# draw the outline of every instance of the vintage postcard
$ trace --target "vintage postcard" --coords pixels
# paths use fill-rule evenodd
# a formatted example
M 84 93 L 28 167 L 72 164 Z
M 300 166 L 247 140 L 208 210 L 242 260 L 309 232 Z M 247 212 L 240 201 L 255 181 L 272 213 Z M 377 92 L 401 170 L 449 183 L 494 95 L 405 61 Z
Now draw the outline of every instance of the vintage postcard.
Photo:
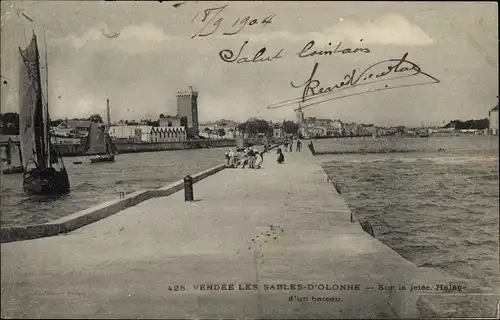
M 498 4 L 494 2 L 239 1 L 39 1 L 1 0 L 1 109 L 0 114 L 1 318 L 297 319 L 478 318 L 500 318 L 499 244 L 498 37 Z

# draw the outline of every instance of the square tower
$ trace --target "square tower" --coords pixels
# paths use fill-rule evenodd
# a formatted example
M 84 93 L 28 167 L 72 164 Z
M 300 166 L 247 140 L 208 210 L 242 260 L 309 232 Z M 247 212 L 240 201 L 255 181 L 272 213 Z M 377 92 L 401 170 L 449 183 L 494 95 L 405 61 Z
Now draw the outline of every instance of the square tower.
M 187 90 L 177 91 L 177 115 L 181 120 L 181 124 L 186 125 L 188 137 L 193 137 L 199 133 L 198 110 L 198 105 L 197 101 L 198 97 L 198 91 L 190 85 Z

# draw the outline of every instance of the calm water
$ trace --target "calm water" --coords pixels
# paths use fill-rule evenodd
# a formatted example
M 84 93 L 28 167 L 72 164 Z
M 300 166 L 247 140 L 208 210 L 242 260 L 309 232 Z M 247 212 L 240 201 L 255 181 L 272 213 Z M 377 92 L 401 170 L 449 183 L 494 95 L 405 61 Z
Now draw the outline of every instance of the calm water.
M 406 153 L 331 155 L 319 156 L 328 175 L 339 184 L 342 194 L 359 220 L 368 219 L 374 227 L 377 238 L 409 260 L 420 266 L 435 267 L 457 276 L 480 280 L 483 286 L 494 287 L 499 286 L 499 170 L 498 137 L 469 137 L 431 138 L 386 138 L 344 141 L 324 140 L 315 142 L 316 149 L 323 151 L 352 151 L 357 148 L 372 152 L 377 149 L 420 150 L 419 152 Z M 447 151 L 437 152 L 440 147 Z
M 85 157 L 73 157 L 64 159 L 69 175 L 71 186 L 71 192 L 67 195 L 56 199 L 52 199 L 27 197 L 22 191 L 22 174 L 2 175 L 1 188 L 1 223 L 3 227 L 13 225 L 21 225 L 48 222 L 118 197 L 120 192 L 128 193 L 142 189 L 158 188 L 181 179 L 186 175 L 197 173 L 224 162 L 224 154 L 227 148 L 214 148 L 210 149 L 203 149 L 124 154 L 117 155 L 115 163 L 87 164 L 91 162 Z M 84 162 L 78 165 L 72 163 L 79 160 Z

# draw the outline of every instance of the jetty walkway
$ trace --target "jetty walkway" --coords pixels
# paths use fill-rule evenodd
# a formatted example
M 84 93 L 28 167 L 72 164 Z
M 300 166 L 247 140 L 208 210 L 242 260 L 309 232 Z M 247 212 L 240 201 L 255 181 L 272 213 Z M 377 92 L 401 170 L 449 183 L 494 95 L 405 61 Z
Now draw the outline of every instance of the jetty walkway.
M 425 306 L 431 305 L 432 295 L 441 300 L 442 295 L 433 290 L 410 291 L 411 285 L 427 285 L 433 288 L 438 283 L 468 284 L 430 269 L 420 269 L 362 230 L 358 222 L 352 221 L 351 212 L 343 199 L 329 182 L 318 161 L 309 151 L 305 142 L 302 152 L 285 153 L 286 164 L 277 165 L 274 150 L 265 155 L 262 169 L 225 169 L 194 184 L 194 202 L 185 202 L 183 190 L 168 196 L 149 199 L 104 219 L 63 235 L 1 244 L 1 318 L 325 318 L 414 318 L 422 316 L 422 293 L 429 297 Z M 425 317 L 442 316 L 429 308 L 424 313 Z

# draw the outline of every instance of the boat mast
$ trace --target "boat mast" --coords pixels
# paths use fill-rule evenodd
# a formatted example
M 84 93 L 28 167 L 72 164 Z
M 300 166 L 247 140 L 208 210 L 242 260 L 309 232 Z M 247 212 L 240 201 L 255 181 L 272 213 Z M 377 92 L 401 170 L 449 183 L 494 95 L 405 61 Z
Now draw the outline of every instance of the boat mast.
M 34 29 L 33 31 L 33 37 L 35 41 L 35 54 L 36 70 L 34 70 L 36 73 L 36 86 L 38 90 L 37 95 L 41 99 L 37 101 L 35 106 L 35 137 L 38 142 L 39 140 L 39 146 L 35 149 L 37 149 L 37 154 L 38 166 L 41 168 L 45 168 L 47 165 L 47 158 L 45 152 L 45 132 L 46 120 L 44 123 L 43 94 L 41 79 L 40 60 L 40 55 L 39 51 L 37 38 Z M 39 125 L 39 129 L 37 133 L 36 126 Z M 39 101 L 41 105 L 38 104 Z
M 9 138 L 7 146 L 5 150 L 6 150 L 7 161 L 6 161 L 9 166 L 12 162 L 11 161 L 12 157 L 11 152 L 12 154 L 11 146 L 11 142 L 10 138 Z
M 23 159 L 21 146 L 20 145 L 18 146 L 19 156 L 21 167 L 23 164 Z
M 106 145 L 106 154 L 109 154 L 108 134 L 108 132 L 110 124 L 110 110 L 109 103 L 109 99 L 110 98 L 106 99 L 106 117 L 105 132 L 105 136 L 104 134 Z
M 44 36 L 45 58 L 45 83 L 46 87 L 45 108 L 46 113 L 45 130 L 45 138 L 44 136 L 46 143 L 46 153 L 48 162 L 48 166 L 52 167 L 51 156 L 51 148 L 49 128 L 49 97 L 48 74 L 48 55 L 47 50 L 48 52 L 46 34 L 44 26 L 42 25 Z

